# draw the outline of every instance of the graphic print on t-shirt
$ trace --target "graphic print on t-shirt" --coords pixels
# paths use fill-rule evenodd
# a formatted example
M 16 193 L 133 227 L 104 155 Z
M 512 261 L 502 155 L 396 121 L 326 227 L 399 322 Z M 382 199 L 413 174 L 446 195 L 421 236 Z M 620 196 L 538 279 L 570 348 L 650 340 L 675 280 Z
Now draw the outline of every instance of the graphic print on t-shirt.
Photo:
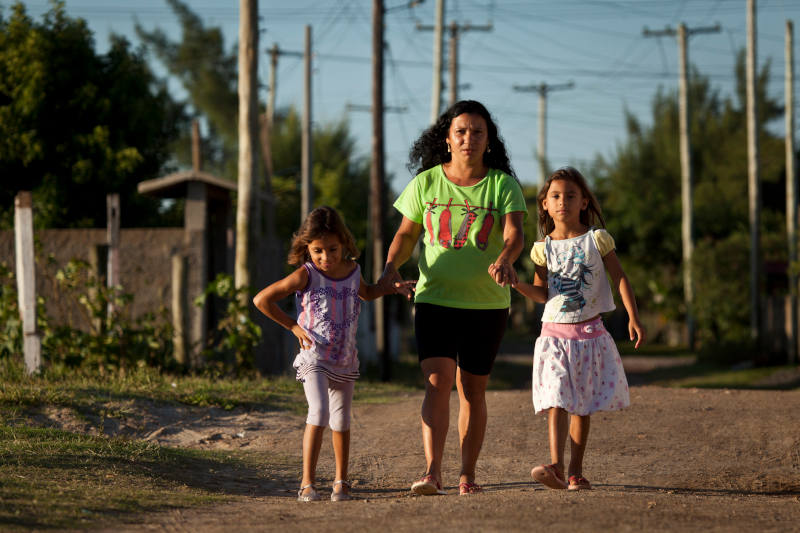
M 450 197 L 446 203 L 437 203 L 437 197 L 426 203 L 425 216 L 425 230 L 428 234 L 426 239 L 431 246 L 439 245 L 445 248 L 461 249 L 466 245 L 471 230 L 482 213 L 482 218 L 476 240 L 477 249 L 486 250 L 489 240 L 489 235 L 494 224 L 495 217 L 492 213 L 500 210 L 493 207 L 492 201 L 488 206 L 478 206 L 470 204 L 469 200 L 464 199 L 462 203 L 453 203 L 454 199 Z M 454 212 L 462 216 L 458 231 L 454 238 L 452 232 Z M 443 208 L 438 215 L 438 235 L 433 225 L 438 208 Z
M 591 284 L 589 278 L 593 277 L 592 265 L 587 265 L 586 253 L 579 245 L 575 244 L 569 248 L 555 255 L 556 264 L 554 269 L 548 272 L 548 282 L 550 286 L 555 288 L 563 298 L 560 310 L 560 317 L 563 318 L 571 312 L 579 316 L 586 303 L 583 293 L 583 289 Z

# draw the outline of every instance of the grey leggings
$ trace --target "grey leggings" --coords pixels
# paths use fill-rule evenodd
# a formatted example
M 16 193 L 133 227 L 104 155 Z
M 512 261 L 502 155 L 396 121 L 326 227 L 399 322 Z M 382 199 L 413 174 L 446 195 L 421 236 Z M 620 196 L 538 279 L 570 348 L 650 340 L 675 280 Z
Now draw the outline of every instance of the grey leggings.
M 329 425 L 332 430 L 338 432 L 343 432 L 348 430 L 350 426 L 350 420 L 352 400 L 354 389 L 354 381 L 340 382 L 329 379 L 327 375 L 321 372 L 310 372 L 303 377 L 303 385 L 308 404 L 308 415 L 306 420 L 307 424 L 324 427 Z

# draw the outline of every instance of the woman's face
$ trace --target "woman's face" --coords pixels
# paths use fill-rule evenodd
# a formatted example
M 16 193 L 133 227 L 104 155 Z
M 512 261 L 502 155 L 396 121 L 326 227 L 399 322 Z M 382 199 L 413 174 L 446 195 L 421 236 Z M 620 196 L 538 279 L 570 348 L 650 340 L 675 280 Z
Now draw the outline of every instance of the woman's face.
M 448 143 L 453 160 L 474 163 L 481 163 L 488 146 L 488 128 L 485 119 L 478 114 L 464 113 L 455 117 L 451 122 L 446 142 Z

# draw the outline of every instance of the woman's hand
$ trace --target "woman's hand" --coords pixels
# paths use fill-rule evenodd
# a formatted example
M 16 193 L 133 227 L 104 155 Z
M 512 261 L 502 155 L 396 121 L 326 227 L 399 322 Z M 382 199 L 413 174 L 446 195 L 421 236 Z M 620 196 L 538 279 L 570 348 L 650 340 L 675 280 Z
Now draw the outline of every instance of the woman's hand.
M 489 266 L 488 271 L 489 275 L 493 278 L 496 283 L 502 287 L 509 285 L 516 285 L 519 281 L 518 277 L 515 270 L 512 265 L 504 261 L 500 261 L 494 263 Z
M 415 288 L 416 280 L 403 280 L 396 268 L 388 262 L 383 273 L 377 284 L 381 289 L 384 294 L 402 294 L 410 301 L 413 297 Z

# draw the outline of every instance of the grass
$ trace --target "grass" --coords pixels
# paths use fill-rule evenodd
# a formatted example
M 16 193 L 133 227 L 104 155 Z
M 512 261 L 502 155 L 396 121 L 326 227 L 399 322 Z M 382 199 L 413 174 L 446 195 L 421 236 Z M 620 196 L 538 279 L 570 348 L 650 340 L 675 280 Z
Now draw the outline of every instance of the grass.
M 274 472 L 286 472 L 286 465 L 277 458 L 257 458 L 252 455 L 167 448 L 148 442 L 82 435 L 54 429 L 0 426 L 0 525 L 5 529 L 20 529 L 82 528 L 111 519 L 117 521 L 143 513 L 228 501 L 235 496 L 267 486 L 270 480 L 264 473 L 271 462 Z M 291 464 L 292 471 L 299 467 Z

